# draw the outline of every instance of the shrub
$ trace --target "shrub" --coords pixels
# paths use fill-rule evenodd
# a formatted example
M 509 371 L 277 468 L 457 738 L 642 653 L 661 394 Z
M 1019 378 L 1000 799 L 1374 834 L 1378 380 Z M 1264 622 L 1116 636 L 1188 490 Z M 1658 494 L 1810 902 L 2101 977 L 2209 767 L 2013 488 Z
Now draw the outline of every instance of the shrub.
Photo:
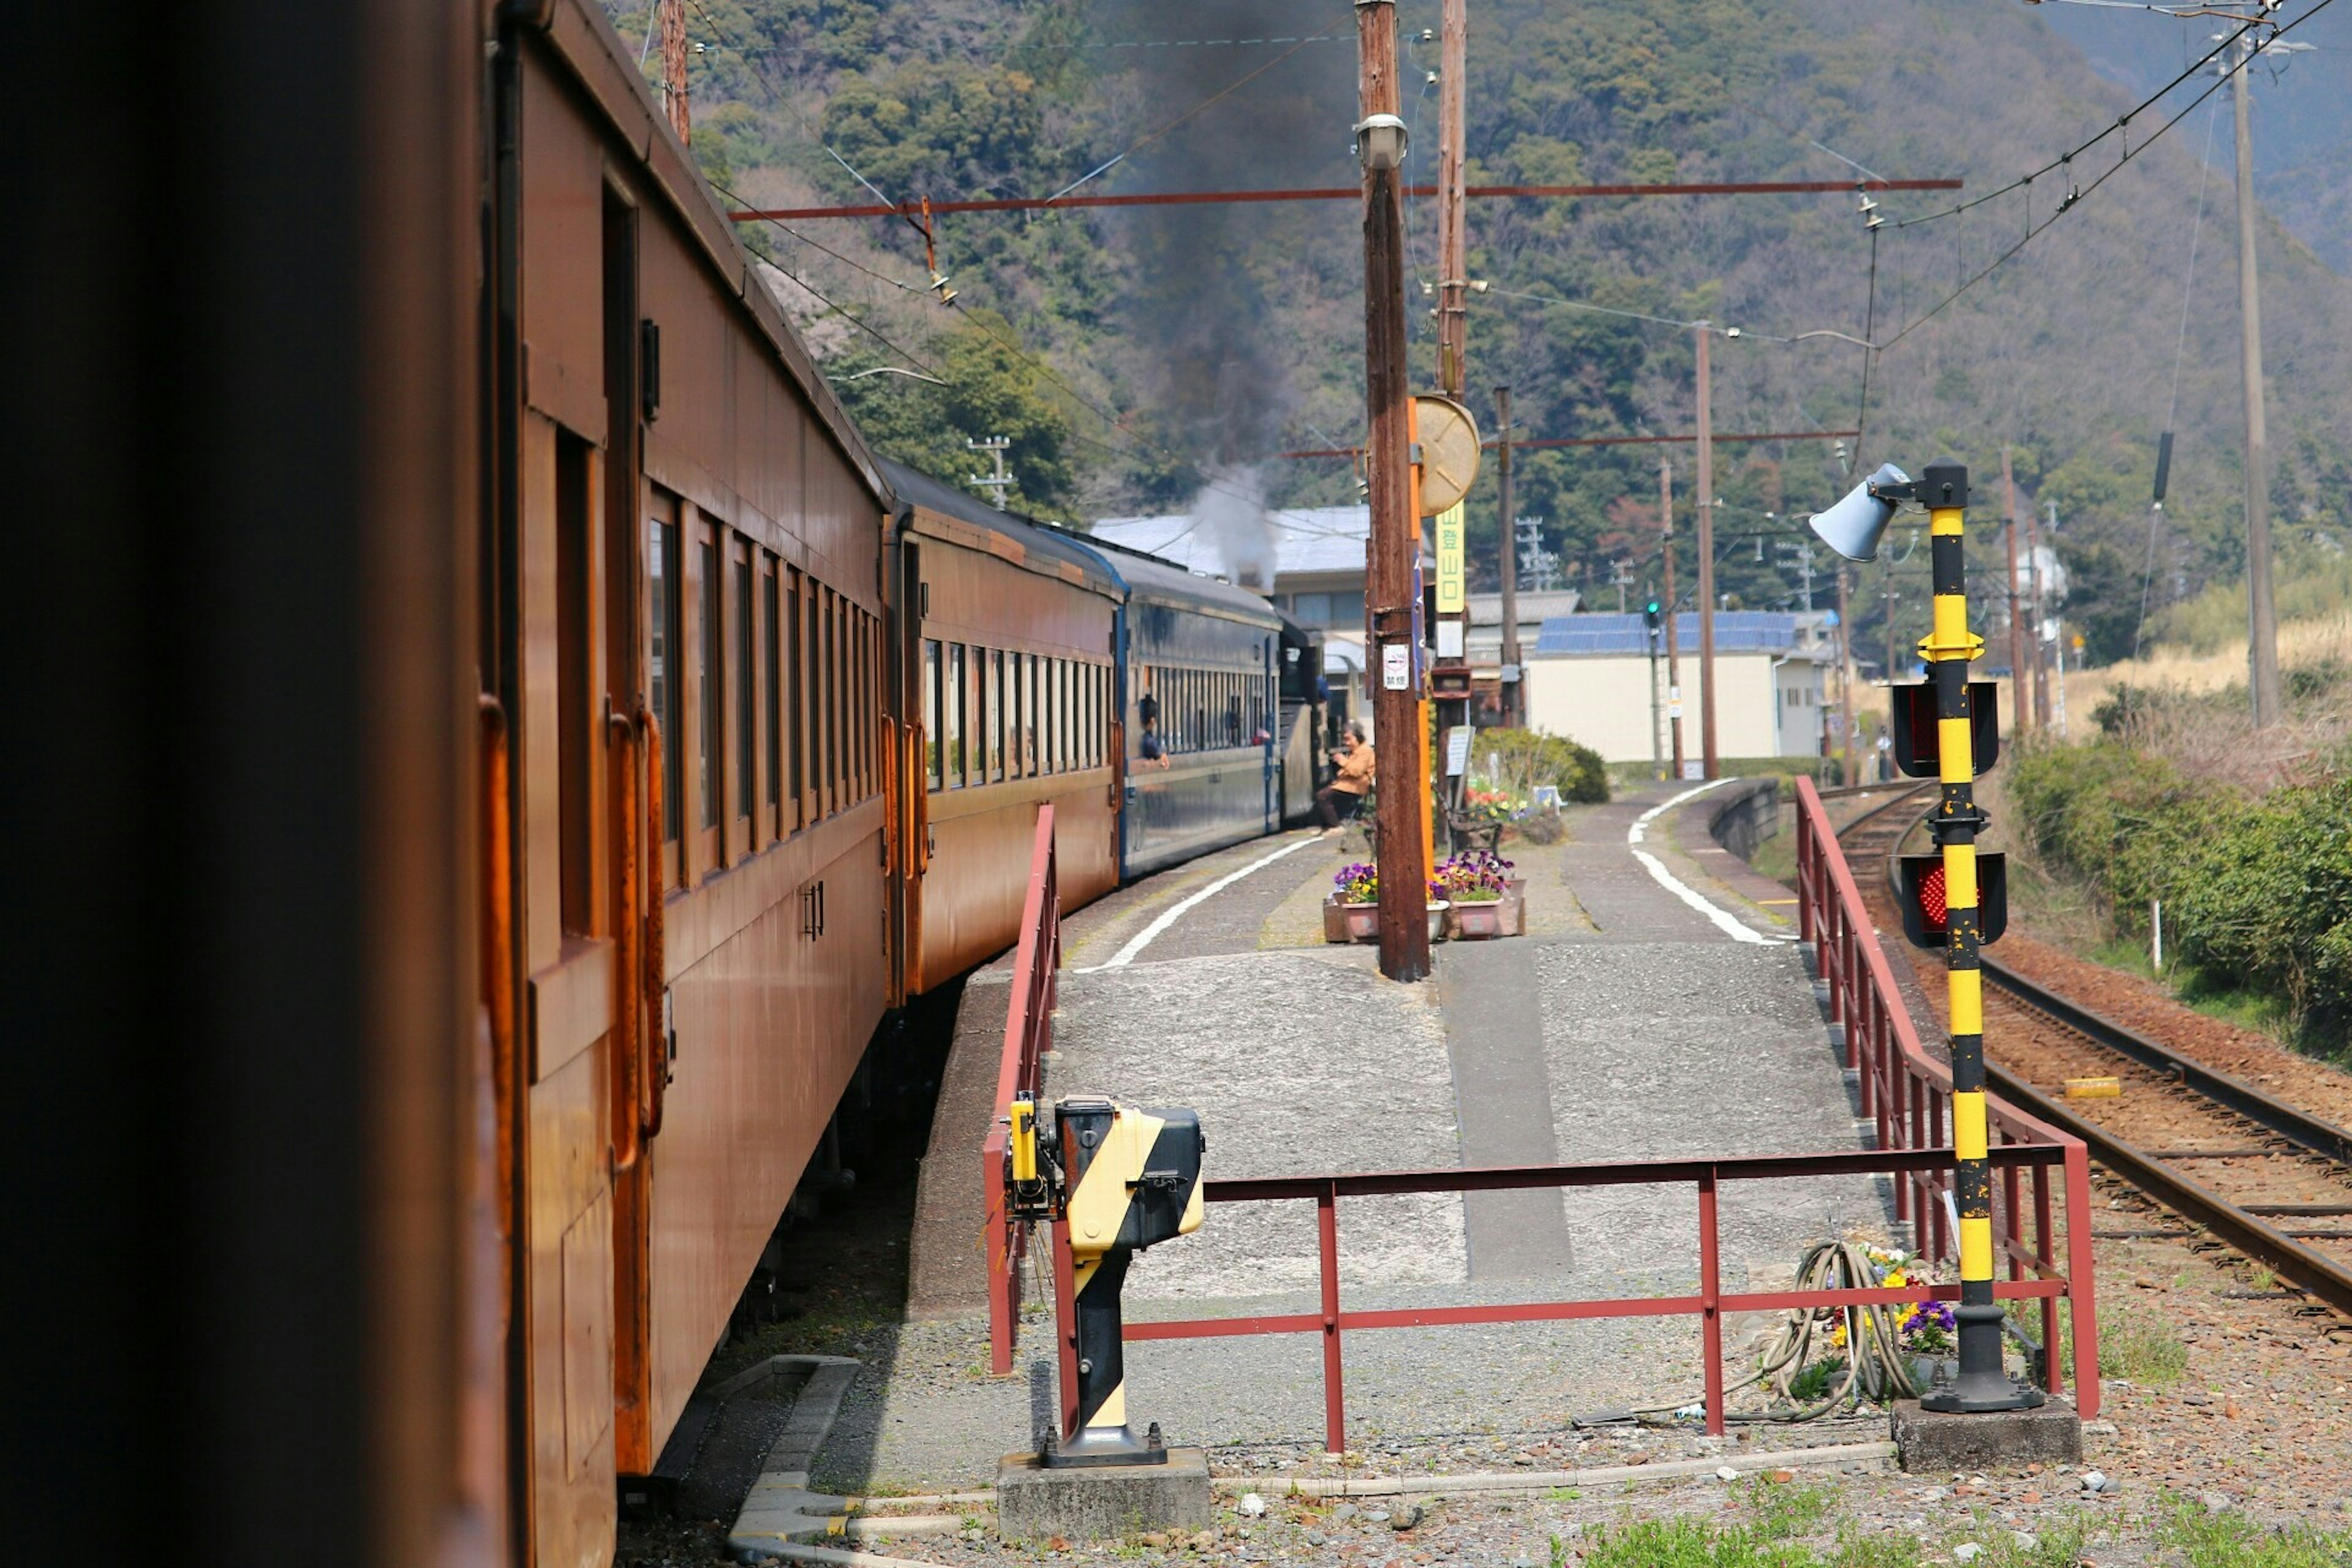
M 1493 729 L 1479 731 L 1472 753 L 1481 768 L 1490 756 L 1497 759 L 1500 785 L 1510 793 L 1526 795 L 1540 784 L 1555 785 L 1565 801 L 1601 804 L 1610 798 L 1606 766 L 1597 752 L 1569 739 L 1540 731 L 1509 729 Z

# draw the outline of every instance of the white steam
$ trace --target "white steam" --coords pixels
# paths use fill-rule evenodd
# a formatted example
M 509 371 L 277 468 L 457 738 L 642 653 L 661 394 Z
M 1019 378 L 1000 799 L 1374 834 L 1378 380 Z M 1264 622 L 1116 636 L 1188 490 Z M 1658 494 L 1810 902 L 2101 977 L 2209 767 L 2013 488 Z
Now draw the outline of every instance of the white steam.
M 1208 484 L 1194 497 L 1191 510 L 1194 529 L 1216 554 L 1221 574 L 1237 585 L 1260 593 L 1270 593 L 1277 565 L 1276 532 L 1265 506 L 1265 487 L 1261 474 L 1255 467 L 1237 465 L 1212 469 Z

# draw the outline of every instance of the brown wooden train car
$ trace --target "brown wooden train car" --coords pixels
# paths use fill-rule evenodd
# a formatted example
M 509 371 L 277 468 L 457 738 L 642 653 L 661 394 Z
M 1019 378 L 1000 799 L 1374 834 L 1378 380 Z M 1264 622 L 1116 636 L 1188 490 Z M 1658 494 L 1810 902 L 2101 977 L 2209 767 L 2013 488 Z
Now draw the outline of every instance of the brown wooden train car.
M 551 0 L 544 26 L 509 26 L 496 65 L 497 552 L 485 660 L 505 713 L 507 909 L 489 922 L 488 963 L 515 1000 L 498 1089 L 512 1152 L 513 1327 L 532 1562 L 601 1565 L 613 1551 L 616 1475 L 647 1472 L 671 1433 L 893 992 L 886 807 L 883 488 L 877 473 L 647 93 L 626 46 L 585 0 Z
M 919 744 L 908 795 L 918 814 L 906 875 L 908 993 L 925 992 L 1006 950 L 1014 938 L 1027 884 L 1038 806 L 1054 805 L 1060 898 L 1071 909 L 1115 888 L 1122 760 L 1115 731 L 1114 637 L 1124 590 L 1094 552 L 901 465 L 885 462 L 885 475 L 902 503 L 893 535 L 908 605 L 900 628 L 910 681 L 910 733 Z

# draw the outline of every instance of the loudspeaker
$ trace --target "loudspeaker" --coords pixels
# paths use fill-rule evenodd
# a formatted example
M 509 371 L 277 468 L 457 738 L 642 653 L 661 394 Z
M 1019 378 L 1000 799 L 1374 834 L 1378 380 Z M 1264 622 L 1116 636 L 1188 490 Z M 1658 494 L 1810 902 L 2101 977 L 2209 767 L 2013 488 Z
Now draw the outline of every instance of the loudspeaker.
M 1893 463 L 1885 464 L 1828 510 L 1813 515 L 1809 521 L 1813 531 L 1835 552 L 1852 561 L 1865 562 L 1876 559 L 1882 536 L 1895 511 L 1895 503 L 1874 493 L 1876 487 L 1908 485 L 1909 478 Z

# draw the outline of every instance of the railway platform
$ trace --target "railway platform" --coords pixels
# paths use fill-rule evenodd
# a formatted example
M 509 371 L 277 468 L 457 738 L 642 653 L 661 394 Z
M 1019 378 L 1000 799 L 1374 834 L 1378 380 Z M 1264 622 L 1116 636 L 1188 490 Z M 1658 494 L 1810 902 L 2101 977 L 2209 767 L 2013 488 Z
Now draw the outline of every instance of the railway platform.
M 1441 945 L 1432 983 L 1401 987 L 1380 979 L 1371 948 L 1324 944 L 1319 910 L 1348 842 L 1297 834 L 1235 847 L 1102 900 L 1067 920 L 1045 1091 L 1199 1109 L 1216 1180 L 1864 1151 L 1869 1138 L 1798 936 L 1794 899 L 1717 845 L 1707 825 L 1738 784 L 1696 793 L 1676 784 L 1573 813 L 1566 843 L 1510 850 L 1529 887 L 1527 937 Z M 1696 1405 L 1706 1382 L 1703 1327 L 1692 1316 L 1539 1316 L 1537 1302 L 1694 1299 L 1705 1287 L 1693 1180 L 1344 1196 L 1332 1205 L 1338 1291 L 1349 1311 L 1394 1320 L 1345 1338 L 1343 1441 L 1351 1446 L 1460 1434 L 1561 1432 L 1601 1412 Z M 935 1127 L 912 1250 L 909 1315 L 895 1363 L 855 1389 L 841 1417 L 860 1484 L 969 1485 L 1051 1417 L 1051 1321 L 1031 1318 L 1010 1380 L 970 1375 L 974 1314 L 985 1302 L 973 1155 L 989 1126 L 1011 977 L 1001 964 L 972 977 Z M 1175 1320 L 1278 1321 L 1317 1311 L 1321 1286 L 1316 1204 L 1217 1203 L 1202 1232 L 1139 1257 L 1127 1284 L 1129 1408 L 1182 1442 L 1322 1450 L 1339 1404 L 1311 1333 L 1152 1340 Z M 1712 1288 L 1727 1295 L 1784 1289 L 1811 1242 L 1896 1231 L 1893 1181 L 1855 1169 L 1721 1185 Z M 1771 1315 L 1727 1313 L 1716 1326 L 1734 1347 Z M 1465 1321 L 1524 1305 L 1529 1321 Z

